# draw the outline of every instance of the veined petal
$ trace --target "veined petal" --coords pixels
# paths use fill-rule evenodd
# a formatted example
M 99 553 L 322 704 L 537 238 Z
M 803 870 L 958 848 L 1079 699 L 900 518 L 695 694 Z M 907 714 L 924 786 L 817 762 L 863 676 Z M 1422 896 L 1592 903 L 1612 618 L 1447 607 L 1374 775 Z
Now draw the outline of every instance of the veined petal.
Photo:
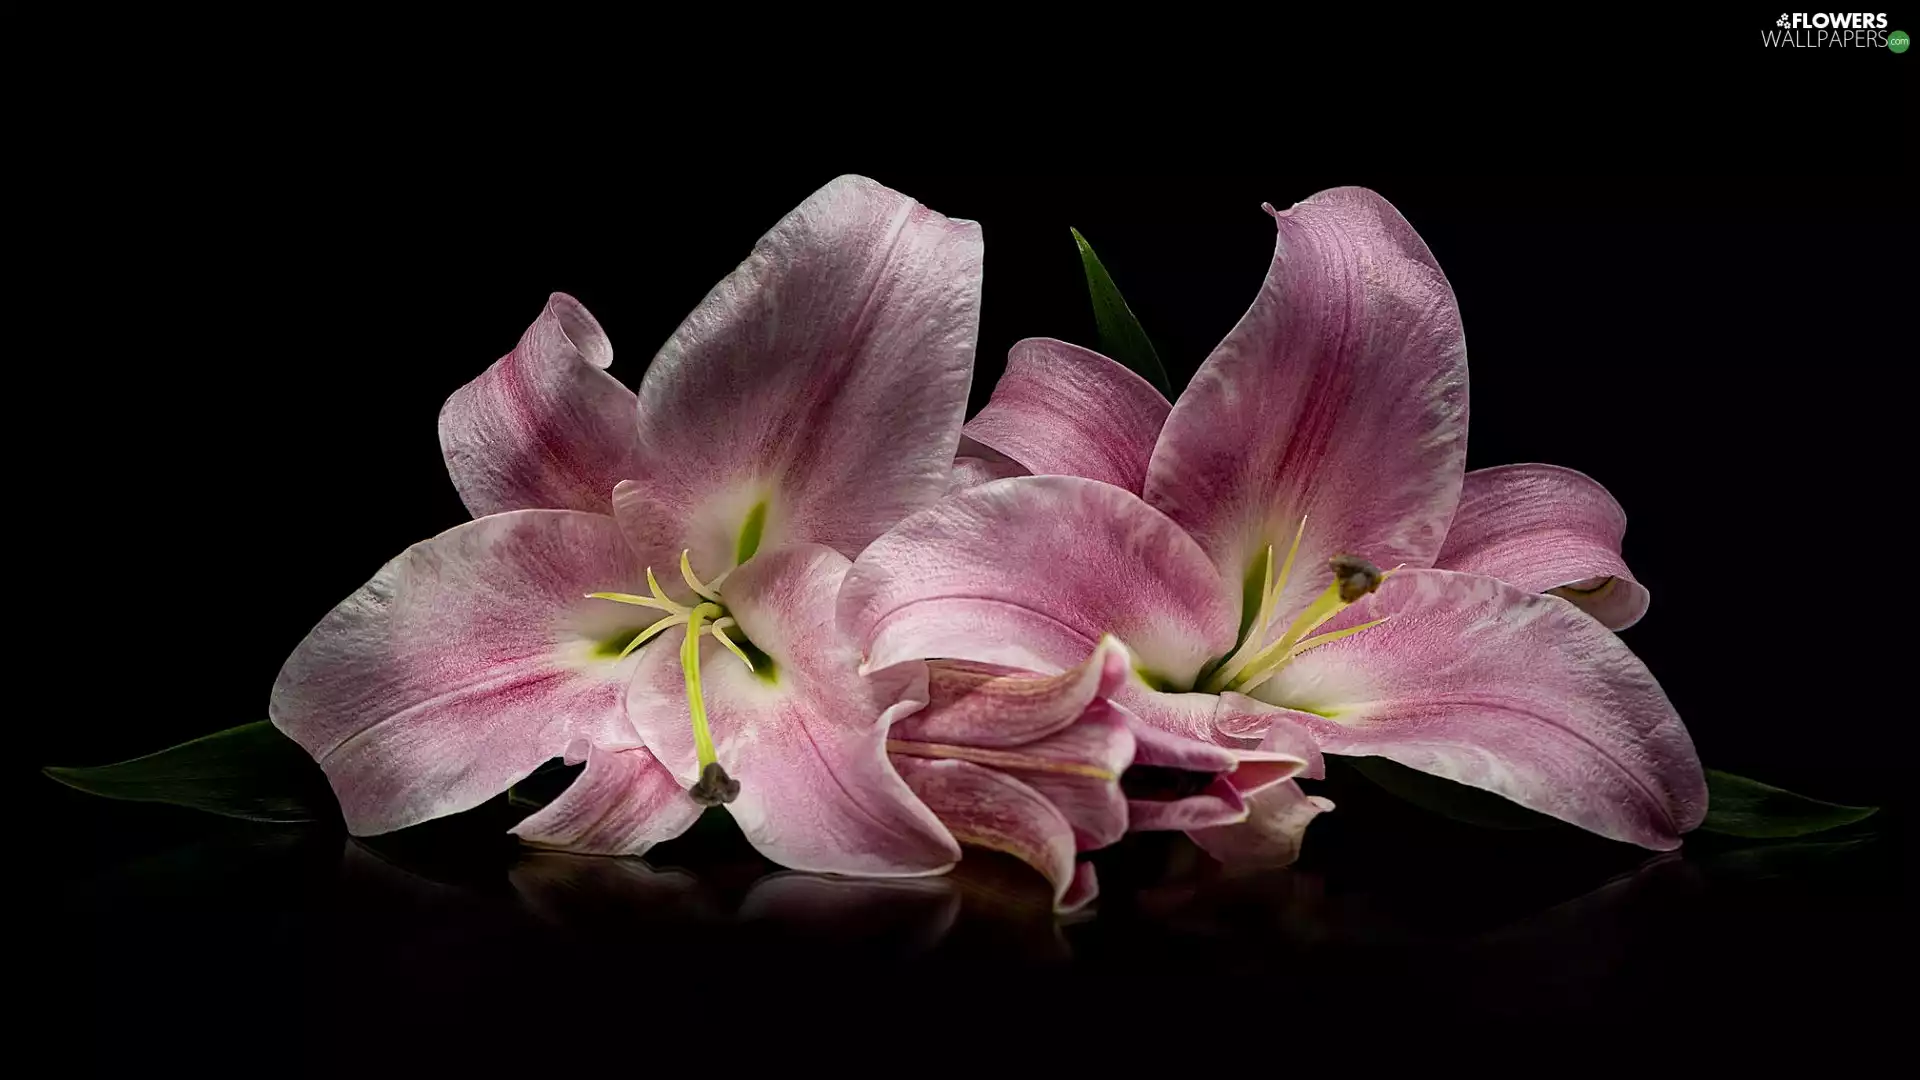
M 1095 700 L 1071 726 L 1018 748 L 1019 754 L 1052 767 L 1014 770 L 1014 774 L 1051 802 L 1072 827 L 1077 850 L 1093 850 L 1116 842 L 1128 829 L 1127 803 L 1119 781 L 1134 757 L 1136 743 L 1124 711 L 1104 700 Z
M 1070 910 L 1092 899 L 1090 888 L 1074 889 L 1077 880 L 1073 829 L 1065 818 L 1045 797 L 1012 775 L 967 761 L 895 755 L 895 764 L 908 785 L 962 843 L 1001 851 L 1021 859 L 1039 871 L 1053 887 L 1057 910 Z
M 947 490 L 969 389 L 978 323 L 983 246 L 978 224 L 944 217 L 866 178 L 847 176 L 826 184 L 764 236 L 744 263 L 710 292 L 655 357 L 639 389 L 639 469 L 616 497 L 616 512 L 643 560 L 654 566 L 688 548 L 704 574 L 735 565 L 742 525 L 760 507 L 765 547 L 792 542 L 824 543 L 851 557 L 898 519 L 939 499 Z
M 1627 518 L 1617 501 L 1597 482 L 1575 470 L 1545 464 L 1519 464 L 1467 472 L 1460 503 L 1436 567 L 1494 577 L 1535 593 L 1554 590 L 1616 631 L 1631 625 L 1643 616 L 1649 603 L 1649 592 L 1633 578 L 1620 554 Z
M 651 752 L 643 748 L 614 751 L 600 750 L 581 740 L 568 750 L 569 762 L 585 761 L 587 767 L 563 793 L 509 831 L 532 845 L 584 854 L 640 856 L 655 843 L 680 835 L 699 817 L 702 809 Z
M 1172 410 L 1155 448 L 1145 488 L 1146 499 L 1190 532 L 1232 584 L 1242 583 L 1268 545 L 1286 552 L 1303 516 L 1307 519 L 1296 566 L 1318 569 L 1336 554 L 1359 555 L 1383 567 L 1432 565 L 1458 500 L 1464 467 L 1467 424 L 1467 371 L 1462 329 L 1452 291 L 1426 246 L 1393 207 L 1370 190 L 1343 188 L 1320 193 L 1284 212 L 1275 212 L 1279 235 L 1269 273 L 1249 311 L 1202 365 Z M 1324 576 L 1296 572 L 1276 608 L 1281 615 L 1300 609 L 1327 584 Z
M 268 711 L 275 725 L 314 755 L 334 787 L 349 829 L 358 836 L 382 833 L 470 808 L 500 792 L 581 738 L 608 750 L 639 745 L 621 704 L 636 661 L 616 660 L 620 648 L 654 613 L 584 598 L 591 589 L 642 587 L 643 578 L 611 517 L 570 511 L 527 510 L 477 519 L 407 549 L 325 617 L 294 651 L 276 679 Z
M 1135 680 L 1121 687 L 1112 698 L 1129 712 L 1139 744 L 1136 762 L 1194 771 L 1233 773 L 1237 762 L 1246 772 L 1238 774 L 1242 792 L 1297 775 L 1318 778 L 1324 774 L 1323 758 L 1311 735 L 1291 721 L 1288 710 L 1238 694 L 1169 693 L 1154 691 Z
M 439 415 L 439 439 L 451 479 L 470 512 L 476 517 L 527 508 L 571 509 L 605 514 L 611 511 L 614 486 L 639 472 L 636 395 L 603 370 L 612 362 L 612 348 L 600 325 L 575 298 L 556 292 L 513 350 L 449 397 Z
M 890 738 L 930 743 L 950 743 L 979 747 L 1011 747 L 1030 743 L 1066 728 L 1080 719 L 1097 698 L 1111 695 L 1129 676 L 1128 653 L 1117 640 L 1104 640 L 1082 664 L 1057 676 L 1041 676 L 991 665 L 952 660 L 928 665 L 928 706 L 900 721 L 890 733 Z
M 1255 692 L 1263 699 L 1291 706 L 1328 753 L 1379 756 L 1499 795 L 1602 835 L 1659 850 L 1672 849 L 1705 815 L 1707 785 L 1687 730 L 1649 671 L 1610 631 L 1569 603 L 1481 576 L 1438 570 L 1407 570 L 1393 576 L 1330 624 L 1335 627 L 1391 616 L 1387 622 L 1303 654 Z
M 963 434 L 953 463 L 948 492 L 952 493 L 997 479 L 1030 474 L 1028 469 L 997 451 L 969 439 Z
M 1300 853 L 1306 828 L 1318 814 L 1333 809 L 1333 802 L 1322 797 L 1305 795 L 1296 783 L 1287 782 L 1262 791 L 1248 799 L 1248 818 L 1242 823 L 1189 831 L 1189 837 L 1216 859 L 1235 867 L 1258 868 L 1278 868 L 1292 864 Z
M 1215 776 L 1201 792 L 1170 800 L 1129 800 L 1130 831 L 1168 831 L 1191 830 L 1237 823 L 1247 819 L 1248 805 L 1239 791 L 1223 776 Z
M 1149 459 L 1171 406 L 1155 387 L 1127 368 L 1097 352 L 1052 339 L 1038 338 L 1016 342 L 989 403 L 962 429 L 967 437 L 1021 464 L 1029 473 L 1071 475 L 1107 482 L 1138 494 L 1144 485 Z
M 921 658 L 965 659 L 1052 674 L 1079 664 L 1105 634 L 1124 642 L 1139 668 L 1165 683 L 1190 686 L 1204 663 L 1233 647 L 1239 600 L 1188 536 L 1136 496 L 1108 484 L 1071 476 L 1008 478 L 965 490 L 908 519 L 870 546 L 850 572 L 840 598 L 841 626 L 861 647 L 870 669 Z
M 771 660 L 771 669 L 751 672 L 710 637 L 701 641 L 703 691 L 717 758 L 741 789 L 728 807 L 751 843 L 765 856 L 792 869 L 874 876 L 910 876 L 944 871 L 960 852 L 937 818 L 913 796 L 886 760 L 887 729 L 926 703 L 925 665 L 905 665 L 867 679 L 858 673 L 858 654 L 834 630 L 834 599 L 849 565 L 845 557 L 822 545 L 794 545 L 758 555 L 735 571 L 725 584 L 725 598 L 745 637 Z M 646 648 L 628 697 L 628 713 L 645 743 L 685 788 L 694 784 L 699 772 L 680 661 L 673 650 Z

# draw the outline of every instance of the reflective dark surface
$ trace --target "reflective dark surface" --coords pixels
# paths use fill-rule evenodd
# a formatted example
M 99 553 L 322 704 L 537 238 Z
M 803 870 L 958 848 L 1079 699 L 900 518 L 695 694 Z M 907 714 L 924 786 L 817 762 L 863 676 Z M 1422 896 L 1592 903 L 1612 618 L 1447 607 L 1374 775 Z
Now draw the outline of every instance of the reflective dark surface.
M 937 1044 L 964 1055 L 978 1038 L 1061 1028 L 1104 1032 L 1094 1043 L 1122 1055 L 1167 1053 L 1191 1040 L 1306 1032 L 1393 1041 L 1414 1030 L 1536 1033 L 1572 1023 L 1630 1042 L 1676 1036 L 1750 1047 L 1755 1024 L 1851 1032 L 1842 1046 L 1858 1051 L 1891 1015 L 1895 943 L 1905 940 L 1898 819 L 1885 813 L 1840 833 L 1793 842 L 1733 844 L 1697 835 L 1681 853 L 1650 854 L 1560 828 L 1500 833 L 1454 824 L 1400 804 L 1347 771 L 1321 785 L 1341 806 L 1314 825 L 1302 864 L 1287 870 L 1231 875 L 1178 835 L 1139 835 L 1097 856 L 1104 892 L 1092 911 L 1057 920 L 1038 877 L 1016 861 L 974 851 L 950 878 L 872 883 L 781 872 L 757 857 L 723 816 L 711 816 L 644 862 L 529 852 L 499 833 L 515 812 L 503 803 L 391 837 L 354 841 L 334 828 L 251 825 L 160 807 L 75 801 L 90 836 L 60 850 L 57 1007 L 81 1062 L 108 1067 L 192 1059 L 216 1073 L 268 1058 L 279 1071 L 381 1075 L 549 1052 L 617 1056 L 626 1039 L 698 1044 L 736 1061 L 812 1043 Z

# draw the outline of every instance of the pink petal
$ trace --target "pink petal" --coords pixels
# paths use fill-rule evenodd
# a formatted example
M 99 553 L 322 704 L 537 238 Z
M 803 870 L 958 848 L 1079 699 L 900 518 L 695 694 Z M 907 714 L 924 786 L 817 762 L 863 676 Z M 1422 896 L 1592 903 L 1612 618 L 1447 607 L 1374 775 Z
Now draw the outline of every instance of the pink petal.
M 1075 475 L 1113 484 L 1135 493 L 1141 492 L 1155 443 L 1171 407 L 1158 390 L 1140 376 L 1099 353 L 1052 339 L 1038 338 L 1016 342 L 989 403 L 963 428 L 966 436 L 1011 458 L 1033 474 Z
M 710 637 L 702 639 L 702 682 L 718 762 L 742 787 L 728 807 L 749 841 L 766 857 L 791 869 L 876 876 L 907 876 L 943 872 L 960 853 L 935 816 L 913 796 L 887 761 L 884 742 L 890 725 L 926 704 L 924 665 L 906 665 L 870 679 L 859 675 L 857 653 L 834 630 L 834 599 L 849 564 L 839 553 L 820 545 L 797 545 L 762 553 L 739 568 L 725 583 L 723 596 L 745 637 L 773 661 L 772 674 L 751 672 Z M 681 636 L 669 631 L 663 646 L 649 645 L 629 692 L 628 713 L 645 743 L 685 788 L 693 785 L 699 773 L 678 649 Z
M 1301 710 L 1302 721 L 1328 753 L 1376 755 L 1496 794 L 1608 837 L 1664 851 L 1703 818 L 1707 794 L 1701 766 L 1686 730 L 1652 675 L 1614 634 L 1570 604 L 1486 577 L 1439 570 L 1406 571 L 1390 576 L 1378 589 L 1328 624 L 1329 631 L 1392 615 L 1390 621 L 1305 653 L 1256 691 L 1261 698 Z
M 1255 868 L 1275 868 L 1290 865 L 1299 856 L 1306 828 L 1318 814 L 1333 809 L 1333 802 L 1320 797 L 1305 795 L 1296 784 L 1289 782 L 1265 790 L 1249 799 L 1249 816 L 1244 823 L 1194 830 L 1189 837 L 1216 859 L 1233 866 Z
M 586 760 L 584 772 L 558 797 L 509 831 L 531 845 L 585 854 L 606 855 L 641 855 L 655 843 L 680 835 L 699 817 L 702 809 L 651 752 L 641 747 L 611 752 L 580 743 L 569 749 L 569 760 Z
M 1012 476 L 1029 475 L 1029 470 L 999 452 L 971 440 L 963 434 L 953 463 L 948 492 L 952 493 L 987 482 Z
M 1631 625 L 1643 617 L 1649 602 L 1649 592 L 1632 577 L 1620 554 L 1626 523 L 1625 513 L 1603 486 L 1578 471 L 1544 464 L 1520 464 L 1468 472 L 1459 504 L 1436 567 L 1495 577 L 1534 593 L 1564 588 L 1562 595 L 1616 631 Z
M 1060 672 L 1080 663 L 1104 634 L 1112 633 L 1128 647 L 1138 668 L 1175 685 L 1191 685 L 1204 663 L 1232 648 L 1237 627 L 1238 587 L 1228 588 L 1190 537 L 1131 493 L 1107 484 L 1076 477 L 1015 477 L 967 489 L 908 519 L 873 544 L 853 567 L 840 598 L 841 625 L 862 646 L 870 669 L 921 658 L 965 659 L 1043 672 Z
M 588 590 L 645 588 L 612 518 L 570 511 L 526 510 L 471 521 L 405 551 L 324 618 L 287 659 L 274 685 L 268 712 L 275 725 L 314 755 L 334 787 L 350 831 L 360 836 L 382 833 L 470 808 L 495 795 L 580 738 L 607 749 L 639 745 L 623 714 L 623 688 L 636 663 L 614 661 L 618 645 L 649 620 L 641 609 L 583 598 Z
M 1193 830 L 1241 822 L 1247 819 L 1248 806 L 1241 794 L 1224 776 L 1216 776 L 1205 790 L 1195 795 L 1169 800 L 1129 800 L 1130 830 L 1137 831 Z
M 439 415 L 439 438 L 451 479 L 473 516 L 530 508 L 573 509 L 605 514 L 611 510 L 613 489 L 621 480 L 638 475 L 637 397 L 604 370 L 612 360 L 612 347 L 597 321 L 572 297 L 556 292 L 513 350 L 449 397 Z
M 1093 850 L 1116 842 L 1128 829 L 1127 801 L 1121 791 L 1120 778 L 1134 757 L 1135 742 L 1123 710 L 1103 701 L 1095 701 L 1074 725 L 1017 749 L 1020 755 L 1061 766 L 1050 770 L 1012 770 L 1013 774 L 1046 798 L 1072 826 L 1077 850 Z
M 1108 696 L 1129 677 L 1128 652 L 1111 638 L 1097 647 L 1084 663 L 1057 676 L 1038 676 L 1028 673 L 1009 673 L 999 667 L 961 662 L 945 662 L 928 665 L 928 706 L 898 722 L 888 737 L 930 743 L 952 743 L 978 747 L 1012 747 L 1032 742 L 1073 725 L 1099 697 Z
M 1326 559 L 1344 552 L 1386 567 L 1432 565 L 1457 502 L 1464 468 L 1467 425 L 1467 371 L 1461 324 L 1451 289 L 1425 245 L 1392 206 L 1370 190 L 1343 188 L 1323 192 L 1275 217 L 1279 226 L 1275 254 L 1260 293 L 1242 320 L 1201 366 L 1167 420 L 1152 458 L 1145 498 L 1190 532 L 1237 590 L 1268 544 L 1283 558 L 1304 514 L 1307 524 L 1294 575 L 1277 609 L 1295 611 L 1326 587 Z
M 1076 880 L 1074 836 L 1069 823 L 1047 799 L 1011 775 L 967 761 L 895 755 L 895 763 L 906 782 L 962 843 L 1004 852 L 1023 860 L 1040 872 L 1054 888 L 1056 909 L 1069 910 L 1069 897 Z M 1090 897 L 1072 897 L 1080 904 Z
M 945 494 L 968 396 L 979 311 L 982 247 L 979 225 L 945 217 L 870 180 L 848 175 L 824 186 L 765 235 L 745 262 L 708 294 L 655 357 L 640 388 L 640 467 L 616 497 L 616 514 L 648 565 L 668 565 L 689 547 L 697 570 L 709 577 L 734 564 L 741 528 L 756 505 L 765 504 L 763 546 L 815 541 L 852 556 L 893 523 Z

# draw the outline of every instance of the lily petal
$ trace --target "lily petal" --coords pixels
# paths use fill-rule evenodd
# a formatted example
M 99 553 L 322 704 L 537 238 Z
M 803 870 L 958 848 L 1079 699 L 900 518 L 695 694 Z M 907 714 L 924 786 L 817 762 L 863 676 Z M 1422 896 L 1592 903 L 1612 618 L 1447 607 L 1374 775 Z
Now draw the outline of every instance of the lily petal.
M 1247 313 L 1198 370 L 1165 423 L 1144 485 L 1146 499 L 1189 531 L 1237 587 L 1270 544 L 1285 553 L 1303 516 L 1306 520 L 1297 566 L 1322 568 L 1334 554 L 1360 555 L 1382 566 L 1429 566 L 1439 551 L 1462 484 L 1467 434 L 1467 370 L 1462 328 L 1452 291 L 1426 246 L 1393 207 L 1370 190 L 1343 188 L 1320 193 L 1284 212 L 1274 212 L 1279 234 L 1268 276 Z M 1323 578 L 1298 573 L 1279 600 L 1278 612 L 1297 611 L 1327 584 Z
M 1030 474 L 1028 469 L 999 452 L 969 439 L 963 433 L 953 464 L 949 487 L 949 494 L 997 479 Z
M 867 679 L 858 674 L 858 655 L 834 630 L 834 599 L 850 563 L 841 555 L 822 545 L 793 545 L 756 556 L 728 577 L 723 593 L 743 635 L 771 660 L 771 667 L 752 672 L 710 637 L 700 642 L 704 697 L 718 760 L 741 788 L 728 807 L 748 840 L 765 856 L 790 869 L 875 876 L 910 876 L 942 872 L 958 859 L 959 849 L 932 813 L 914 797 L 886 759 L 887 729 L 927 703 L 925 665 L 906 665 Z M 628 693 L 628 713 L 645 743 L 685 788 L 697 781 L 699 771 L 678 650 L 649 645 Z
M 1605 836 L 1663 851 L 1678 846 L 1681 834 L 1699 825 L 1706 808 L 1706 781 L 1689 735 L 1653 676 L 1613 633 L 1569 603 L 1482 576 L 1437 570 L 1408 570 L 1394 575 L 1328 625 L 1336 628 L 1391 616 L 1385 623 L 1304 653 L 1255 692 L 1262 699 L 1294 707 L 1326 753 L 1383 756 L 1401 764 L 1488 791 Z
M 1015 774 L 1052 803 L 1072 827 L 1077 850 L 1092 850 L 1114 843 L 1128 830 L 1127 802 L 1121 790 L 1120 779 L 1134 757 L 1136 742 L 1123 709 L 1097 699 L 1072 726 L 1019 748 L 1019 754 L 1053 767 L 1039 770 L 1015 769 Z
M 1144 378 L 1097 352 L 1052 339 L 1038 338 L 1017 342 L 1010 351 L 1006 368 L 988 404 L 962 429 L 967 437 L 1019 463 L 1031 474 L 1074 475 L 1110 483 L 1137 494 L 1142 490 L 1153 448 L 1172 405 Z
M 1011 775 L 967 761 L 951 759 L 933 759 L 896 755 L 895 763 L 910 788 L 928 805 L 962 843 L 1001 851 L 1021 859 L 1039 871 L 1053 887 L 1056 910 L 1073 910 L 1093 898 L 1091 878 L 1076 890 L 1075 841 L 1070 823 L 1043 795 Z
M 606 372 L 613 350 L 601 326 L 575 298 L 556 292 L 513 350 L 449 397 L 439 415 L 439 438 L 449 474 L 466 507 L 476 517 L 518 509 L 547 508 L 610 513 L 615 485 L 639 472 L 636 395 Z
M 888 737 L 927 743 L 950 743 L 979 747 L 1015 747 L 1061 731 L 1079 720 L 1096 698 L 1108 696 L 1129 677 L 1128 654 L 1116 639 L 1105 639 L 1084 663 L 1060 675 L 1038 676 L 993 665 L 956 661 L 928 664 L 928 706 L 898 722 Z
M 961 492 L 902 522 L 870 547 L 855 564 L 840 597 L 840 624 L 863 649 L 869 669 L 922 658 L 964 659 L 1053 674 L 1078 665 L 1109 632 L 1125 644 L 1139 667 L 1165 683 L 1190 686 L 1204 663 L 1233 647 L 1239 600 L 1187 534 L 1136 496 L 1111 485 L 1078 477 L 1045 476 L 1003 479 Z
M 616 660 L 620 645 L 648 621 L 631 608 L 583 598 L 594 589 L 635 588 L 644 580 L 611 517 L 570 511 L 525 510 L 477 519 L 407 549 L 325 617 L 287 659 L 272 690 L 268 714 L 276 726 L 314 755 L 332 783 L 350 831 L 359 836 L 382 833 L 477 806 L 582 739 L 609 750 L 640 745 L 624 715 L 624 687 L 637 662 Z
M 638 748 L 607 752 L 578 739 L 565 756 L 570 764 L 586 761 L 586 768 L 562 794 L 508 831 L 535 846 L 593 855 L 641 855 L 655 843 L 681 835 L 700 815 L 702 809 L 648 749 Z
M 1248 805 L 1240 792 L 1223 776 L 1215 776 L 1205 789 L 1199 793 L 1172 800 L 1130 800 L 1128 805 L 1131 831 L 1194 830 L 1242 822 L 1248 817 Z
M 822 543 L 852 557 L 897 520 L 946 493 L 968 394 L 978 321 L 983 246 L 978 224 L 945 217 L 866 178 L 847 176 L 827 183 L 764 236 L 744 263 L 710 292 L 655 357 L 639 389 L 639 467 L 615 497 L 615 512 L 647 565 L 665 565 L 688 548 L 702 574 L 715 575 L 743 558 L 742 528 L 752 519 L 766 548 L 792 542 Z
M 1291 865 L 1300 853 L 1306 828 L 1317 815 L 1333 809 L 1335 804 L 1325 798 L 1305 795 L 1296 783 L 1288 782 L 1264 790 L 1248 800 L 1248 819 L 1242 823 L 1190 831 L 1188 836 L 1215 858 L 1234 867 L 1275 868 Z
M 1556 591 L 1615 631 L 1628 627 L 1643 617 L 1650 600 L 1648 591 L 1632 577 L 1620 553 L 1627 522 L 1619 503 L 1597 482 L 1575 470 L 1545 464 L 1519 464 L 1467 472 L 1460 504 L 1435 566 L 1498 578 L 1530 592 Z

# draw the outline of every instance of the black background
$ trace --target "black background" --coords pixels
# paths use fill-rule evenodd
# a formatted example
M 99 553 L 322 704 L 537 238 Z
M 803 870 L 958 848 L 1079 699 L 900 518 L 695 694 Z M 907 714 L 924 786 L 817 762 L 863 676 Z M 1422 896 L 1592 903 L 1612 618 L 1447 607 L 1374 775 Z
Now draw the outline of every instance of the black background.
M 136 180 L 95 174 L 98 197 L 47 274 L 63 291 L 42 317 L 61 343 L 38 369 L 67 403 L 41 456 L 83 443 L 85 467 L 22 476 L 31 525 L 61 546 L 26 588 L 66 642 L 49 662 L 17 656 L 16 679 L 62 678 L 81 695 L 27 730 L 36 763 L 97 764 L 261 717 L 277 666 L 315 621 L 396 552 L 466 517 L 441 467 L 433 420 L 445 395 L 504 353 L 556 288 L 584 300 L 614 340 L 614 375 L 636 384 L 653 349 L 770 224 L 838 170 L 863 171 L 945 213 L 985 224 L 986 286 L 973 405 L 983 403 L 1009 345 L 1027 335 L 1095 342 L 1070 224 L 1094 243 L 1180 383 L 1239 316 L 1257 288 L 1274 240 L 1261 201 L 1283 206 L 1338 183 L 1370 185 L 1396 204 L 1430 245 L 1460 298 L 1471 365 L 1470 467 L 1543 460 L 1587 471 L 1628 509 L 1627 559 L 1654 596 L 1648 618 L 1623 636 L 1666 686 L 1708 764 L 1833 800 L 1889 808 L 1835 843 L 1743 846 L 1698 839 L 1666 859 L 1563 830 L 1495 834 L 1428 818 L 1347 776 L 1297 870 L 1230 879 L 1175 837 L 1134 838 L 1101 858 L 1104 894 L 1095 916 L 1056 927 L 1022 867 L 976 856 L 953 886 L 960 914 L 941 939 L 941 896 L 771 905 L 747 892 L 766 870 L 720 820 L 656 853 L 685 876 L 640 880 L 597 860 L 527 869 L 487 811 L 374 851 L 325 828 L 290 832 L 80 797 L 34 777 L 21 864 L 52 879 L 59 964 L 44 991 L 74 1061 L 192 1061 L 211 1071 L 400 1071 L 400 1059 L 434 1065 L 525 1050 L 556 1072 L 589 1046 L 636 1054 L 630 1069 L 720 1072 L 761 1053 L 836 1061 L 874 1042 L 965 1049 L 1043 1042 L 1064 1055 L 1087 1043 L 1207 1069 L 1225 1052 L 1285 1059 L 1305 1040 L 1380 1024 L 1448 1027 L 1441 1059 L 1567 1021 L 1604 1027 L 1608 1046 L 1681 1036 L 1748 1045 L 1770 1024 L 1850 1053 L 1885 1021 L 1893 994 L 1878 989 L 1903 943 L 1903 709 L 1881 705 L 1903 669 L 1864 659 L 1858 638 L 1901 625 L 1903 543 L 1865 522 L 1888 497 L 1905 430 L 1882 419 L 1912 353 L 1908 176 L 1688 175 L 1666 168 L 1590 177 L 1401 175 L 1360 168 L 1176 176 L 919 173 L 861 155 L 822 168 L 610 166 L 573 147 L 503 136 L 483 167 L 296 146 Z

